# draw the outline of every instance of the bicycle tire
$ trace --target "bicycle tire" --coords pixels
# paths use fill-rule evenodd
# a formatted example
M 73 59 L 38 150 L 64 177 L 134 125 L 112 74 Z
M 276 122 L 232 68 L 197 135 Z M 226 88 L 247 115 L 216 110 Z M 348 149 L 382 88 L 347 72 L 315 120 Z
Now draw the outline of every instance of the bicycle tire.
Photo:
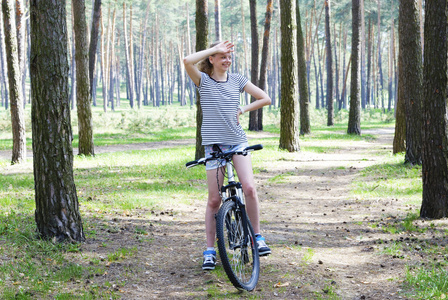
M 254 232 L 249 220 L 247 220 L 248 231 L 249 235 L 247 244 L 242 243 L 244 236 L 242 221 L 242 213 L 238 210 L 234 201 L 226 201 L 221 207 L 218 212 L 216 220 L 217 236 L 217 241 L 221 262 L 227 275 L 231 282 L 237 289 L 251 291 L 254 289 L 258 281 L 260 270 L 260 265 L 257 244 Z

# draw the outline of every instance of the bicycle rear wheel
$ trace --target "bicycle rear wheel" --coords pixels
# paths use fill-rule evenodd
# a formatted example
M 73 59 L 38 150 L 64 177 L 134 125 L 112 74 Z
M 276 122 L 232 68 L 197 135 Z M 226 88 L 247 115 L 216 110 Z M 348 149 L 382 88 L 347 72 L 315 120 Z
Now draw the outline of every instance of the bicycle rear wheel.
M 226 201 L 221 207 L 217 215 L 216 221 L 217 231 L 217 242 L 221 261 L 225 271 L 233 285 L 237 288 L 250 291 L 254 289 L 258 281 L 260 269 L 258 250 L 253 229 L 248 219 L 247 222 L 247 237 L 244 233 L 242 218 L 243 218 L 241 211 L 236 206 L 235 201 Z

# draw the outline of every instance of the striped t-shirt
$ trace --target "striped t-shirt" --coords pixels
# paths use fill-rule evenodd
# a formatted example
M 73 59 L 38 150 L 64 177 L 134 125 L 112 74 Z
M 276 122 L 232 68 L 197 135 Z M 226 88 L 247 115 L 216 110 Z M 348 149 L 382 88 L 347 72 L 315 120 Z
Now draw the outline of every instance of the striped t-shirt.
M 227 81 L 223 82 L 214 81 L 207 73 L 201 73 L 201 79 L 199 87 L 200 102 L 203 113 L 203 120 L 201 129 L 202 137 L 202 145 L 222 144 L 231 145 L 236 145 L 242 143 L 247 142 L 247 137 L 241 125 L 237 123 L 237 113 L 240 103 L 240 95 L 243 91 L 248 79 L 243 76 L 238 74 L 228 73 Z

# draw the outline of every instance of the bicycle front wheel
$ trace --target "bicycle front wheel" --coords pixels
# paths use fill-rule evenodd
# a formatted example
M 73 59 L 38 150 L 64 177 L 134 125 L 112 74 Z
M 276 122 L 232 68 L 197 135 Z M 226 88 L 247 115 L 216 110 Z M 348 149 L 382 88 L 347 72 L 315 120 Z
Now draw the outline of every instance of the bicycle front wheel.
M 258 281 L 260 269 L 260 265 L 257 245 L 253 229 L 247 218 L 247 236 L 244 232 L 243 223 L 243 216 L 241 212 L 237 207 L 235 201 L 226 201 L 221 207 L 217 215 L 216 221 L 217 231 L 217 242 L 221 261 L 225 271 L 233 285 L 237 288 L 250 291 L 254 289 Z

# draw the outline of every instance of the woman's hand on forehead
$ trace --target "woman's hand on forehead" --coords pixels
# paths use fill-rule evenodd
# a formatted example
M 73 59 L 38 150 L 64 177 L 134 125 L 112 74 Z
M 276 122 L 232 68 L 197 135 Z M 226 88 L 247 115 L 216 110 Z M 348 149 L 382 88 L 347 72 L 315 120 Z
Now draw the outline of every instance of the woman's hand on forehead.
M 219 43 L 219 44 L 215 46 L 220 53 L 230 53 L 234 51 L 233 49 L 234 45 L 234 44 L 229 41 L 224 41 L 226 42 Z

